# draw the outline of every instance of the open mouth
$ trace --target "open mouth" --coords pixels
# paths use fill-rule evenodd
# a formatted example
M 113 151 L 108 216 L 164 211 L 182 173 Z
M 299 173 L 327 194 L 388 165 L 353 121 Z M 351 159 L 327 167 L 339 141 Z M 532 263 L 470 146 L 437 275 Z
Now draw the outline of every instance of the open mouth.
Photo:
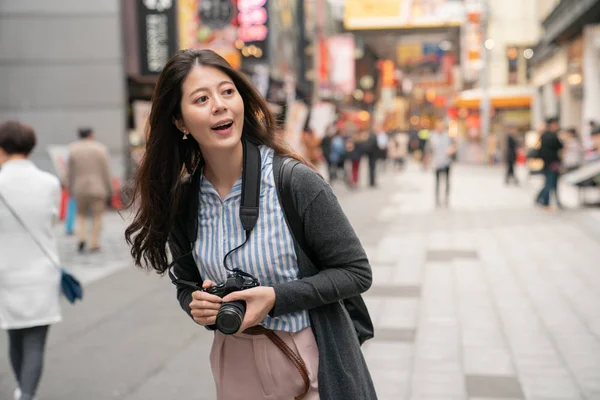
M 212 129 L 218 131 L 224 131 L 228 129 L 232 126 L 233 122 L 234 121 L 230 121 L 225 123 L 217 125 L 211 128 Z

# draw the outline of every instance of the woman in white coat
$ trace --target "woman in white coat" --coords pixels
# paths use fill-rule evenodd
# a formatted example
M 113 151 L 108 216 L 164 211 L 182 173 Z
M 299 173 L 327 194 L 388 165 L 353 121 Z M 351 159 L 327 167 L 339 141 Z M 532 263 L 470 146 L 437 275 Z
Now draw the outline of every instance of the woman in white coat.
M 36 137 L 32 128 L 15 121 L 10 121 L 0 125 L 0 194 L 5 201 L 0 201 L 0 328 L 8 330 L 10 360 L 18 385 L 14 395 L 17 400 L 31 400 L 35 394 L 42 372 L 45 344 L 50 325 L 61 320 L 59 300 L 60 288 L 60 273 L 33 240 L 9 210 L 6 203 L 16 212 L 52 258 L 58 261 L 58 253 L 54 225 L 57 219 L 60 196 L 60 184 L 57 178 L 38 169 L 28 158 L 36 143 Z

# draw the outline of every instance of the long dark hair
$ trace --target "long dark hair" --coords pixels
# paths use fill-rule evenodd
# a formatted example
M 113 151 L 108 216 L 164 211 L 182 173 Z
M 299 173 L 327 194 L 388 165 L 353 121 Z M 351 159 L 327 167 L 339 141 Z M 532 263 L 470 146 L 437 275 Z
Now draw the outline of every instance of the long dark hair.
M 190 134 L 187 140 L 182 140 L 182 134 L 173 123 L 174 119 L 181 119 L 182 83 L 192 68 L 196 65 L 215 67 L 227 74 L 233 81 L 244 102 L 244 122 L 242 134 L 243 139 L 272 148 L 278 155 L 291 157 L 306 163 L 302 158 L 293 152 L 289 148 L 276 132 L 277 128 L 274 118 L 266 102 L 252 85 L 242 74 L 231 67 L 226 60 L 211 50 L 180 50 L 166 64 L 159 77 L 153 94 L 151 111 L 146 129 L 147 140 L 145 152 L 134 179 L 131 204 L 136 204 L 137 208 L 133 221 L 125 231 L 126 242 L 131 246 L 131 254 L 137 266 L 163 274 L 169 266 L 166 247 L 169 234 L 173 226 L 182 195 L 182 183 L 185 177 L 193 174 L 204 162 L 199 145 Z

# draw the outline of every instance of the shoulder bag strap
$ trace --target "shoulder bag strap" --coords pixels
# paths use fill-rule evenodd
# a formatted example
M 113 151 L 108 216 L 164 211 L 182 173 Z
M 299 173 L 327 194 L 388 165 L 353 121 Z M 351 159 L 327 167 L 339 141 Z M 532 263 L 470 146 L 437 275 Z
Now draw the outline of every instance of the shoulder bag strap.
M 293 169 L 301 162 L 291 158 L 287 158 L 283 160 L 279 174 L 279 187 L 281 198 L 281 205 L 293 236 L 299 246 L 314 264 L 314 257 L 305 239 L 304 230 L 301 218 L 295 206 L 295 202 L 293 197 L 292 182 Z
M 4 196 L 0 192 L 0 201 L 4 204 L 15 219 L 22 227 L 28 234 L 35 243 L 44 254 L 46 257 L 57 269 L 62 270 L 61 266 L 57 262 L 48 252 L 44 247 L 38 240 L 15 210 L 8 202 Z

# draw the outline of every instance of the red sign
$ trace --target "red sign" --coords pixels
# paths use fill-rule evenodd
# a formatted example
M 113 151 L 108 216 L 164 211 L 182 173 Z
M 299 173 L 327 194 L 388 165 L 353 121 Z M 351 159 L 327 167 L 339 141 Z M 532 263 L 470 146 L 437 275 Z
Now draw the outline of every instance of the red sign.
M 327 40 L 321 38 L 318 42 L 319 50 L 319 83 L 324 84 L 329 83 L 329 53 L 327 44 Z
M 382 86 L 387 88 L 394 87 L 396 83 L 395 80 L 395 71 L 394 62 L 390 60 L 385 60 L 381 62 L 380 66 L 382 82 Z

